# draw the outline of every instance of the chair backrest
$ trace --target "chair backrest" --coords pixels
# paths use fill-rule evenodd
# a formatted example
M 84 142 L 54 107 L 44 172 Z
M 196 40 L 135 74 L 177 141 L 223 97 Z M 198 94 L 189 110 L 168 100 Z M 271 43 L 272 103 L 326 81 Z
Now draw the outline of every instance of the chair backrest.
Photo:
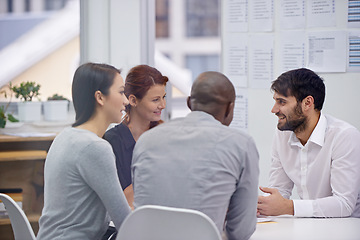
M 118 232 L 116 240 L 197 240 L 221 240 L 219 232 L 213 221 L 205 214 L 199 211 L 187 209 L 150 205 L 146 205 L 135 209 L 124 221 Z
M 36 238 L 30 223 L 25 214 L 12 198 L 5 194 L 0 193 L 0 198 L 1 200 L 4 204 L 11 222 L 12 227 L 15 240 L 35 240 Z

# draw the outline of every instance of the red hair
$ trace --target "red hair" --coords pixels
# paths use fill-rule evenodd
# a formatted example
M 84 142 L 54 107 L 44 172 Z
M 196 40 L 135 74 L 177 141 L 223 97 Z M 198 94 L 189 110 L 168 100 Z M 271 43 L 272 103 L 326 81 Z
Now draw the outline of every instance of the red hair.
M 138 99 L 142 99 L 150 88 L 151 87 L 158 84 L 166 86 L 166 84 L 168 81 L 168 77 L 164 76 L 155 68 L 151 67 L 147 65 L 138 65 L 129 70 L 125 80 L 125 94 L 128 99 L 130 95 L 134 95 Z M 130 104 L 126 106 L 127 118 L 129 117 L 129 113 L 131 108 Z M 151 127 L 156 126 L 159 122 L 151 123 Z M 130 121 L 127 119 L 127 123 Z
M 125 94 L 128 98 L 132 93 L 137 99 L 142 99 L 150 88 L 151 87 L 157 84 L 166 85 L 168 78 L 164 76 L 155 68 L 151 67 L 147 65 L 139 65 L 132 68 L 129 72 L 126 77 L 125 84 Z

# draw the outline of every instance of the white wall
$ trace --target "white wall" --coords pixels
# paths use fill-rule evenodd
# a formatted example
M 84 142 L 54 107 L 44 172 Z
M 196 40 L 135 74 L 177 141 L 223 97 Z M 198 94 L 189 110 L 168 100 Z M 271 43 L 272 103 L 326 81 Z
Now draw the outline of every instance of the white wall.
M 268 175 L 270 168 L 270 152 L 272 139 L 277 122 L 277 117 L 270 112 L 273 104 L 272 94 L 269 89 L 254 89 L 248 88 L 248 109 L 249 133 L 254 139 L 257 145 L 260 155 L 260 185 L 265 186 L 268 184 Z M 360 96 L 359 92 L 360 86 L 360 73 L 348 73 L 319 73 L 320 76 L 324 78 L 326 87 L 326 97 L 324 105 L 323 112 L 334 116 L 350 123 L 360 130 L 360 111 L 358 105 L 360 102 Z M 279 26 L 279 14 L 281 1 L 274 0 L 274 9 L 275 13 L 274 22 L 274 31 L 268 34 L 274 34 L 275 38 L 274 50 L 274 74 L 273 78 L 275 79 L 281 74 L 278 70 L 279 50 L 278 46 L 280 33 Z M 311 29 L 312 31 L 333 30 L 356 30 L 347 28 L 347 1 L 340 1 L 336 1 L 337 19 L 336 27 L 319 29 Z M 224 9 L 222 9 L 222 21 L 224 21 Z M 223 39 L 227 37 L 222 30 Z

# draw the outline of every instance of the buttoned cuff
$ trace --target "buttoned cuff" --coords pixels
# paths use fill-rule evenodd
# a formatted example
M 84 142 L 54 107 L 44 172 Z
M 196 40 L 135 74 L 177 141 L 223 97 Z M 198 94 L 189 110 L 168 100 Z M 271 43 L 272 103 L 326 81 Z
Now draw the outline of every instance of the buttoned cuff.
M 297 217 L 313 217 L 313 200 L 293 200 L 294 208 L 294 216 Z

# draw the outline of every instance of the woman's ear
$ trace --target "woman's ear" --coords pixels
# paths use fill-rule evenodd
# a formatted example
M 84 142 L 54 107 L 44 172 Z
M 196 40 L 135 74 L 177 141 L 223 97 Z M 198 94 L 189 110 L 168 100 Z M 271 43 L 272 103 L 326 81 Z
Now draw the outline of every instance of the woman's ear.
M 103 106 L 104 104 L 104 97 L 100 90 L 97 90 L 94 95 L 95 99 L 95 100 L 99 105 Z
M 137 99 L 135 95 L 131 94 L 130 94 L 128 98 L 129 102 L 129 103 L 131 106 L 132 107 L 136 107 L 137 103 Z

